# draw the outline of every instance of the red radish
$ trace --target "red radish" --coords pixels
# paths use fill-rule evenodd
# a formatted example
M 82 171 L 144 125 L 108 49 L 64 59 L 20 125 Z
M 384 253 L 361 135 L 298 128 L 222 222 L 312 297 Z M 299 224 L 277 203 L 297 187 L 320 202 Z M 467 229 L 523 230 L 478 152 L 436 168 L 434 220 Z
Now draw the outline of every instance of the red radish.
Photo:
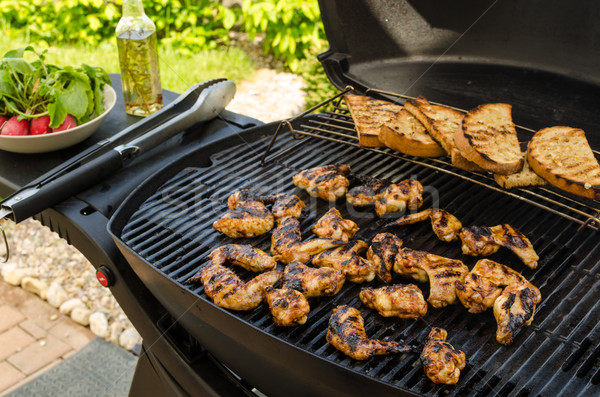
M 48 115 L 44 115 L 31 121 L 30 130 L 30 135 L 39 135 L 46 134 L 52 132 L 52 130 L 49 126 L 50 121 L 50 117 Z
M 0 115 L 0 132 L 2 128 L 5 123 L 8 119 L 8 117 Z
M 62 124 L 58 127 L 52 129 L 52 132 L 64 131 L 65 130 L 76 127 L 77 126 L 76 121 L 76 119 L 71 115 L 67 114 L 65 119 Z
M 17 116 L 13 116 L 4 124 L 0 133 L 1 135 L 14 136 L 21 136 L 29 134 L 29 123 L 27 120 L 23 120 L 19 121 Z

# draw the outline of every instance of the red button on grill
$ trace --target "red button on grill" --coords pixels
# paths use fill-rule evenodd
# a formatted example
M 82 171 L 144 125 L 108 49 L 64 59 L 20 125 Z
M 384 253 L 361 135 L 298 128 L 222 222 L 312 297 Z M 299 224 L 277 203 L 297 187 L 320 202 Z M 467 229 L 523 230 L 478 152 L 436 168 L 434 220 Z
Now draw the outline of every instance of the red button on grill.
M 113 278 L 111 273 L 109 269 L 104 266 L 102 266 L 97 269 L 96 273 L 96 277 L 100 284 L 105 287 L 109 287 L 109 286 L 113 285 Z

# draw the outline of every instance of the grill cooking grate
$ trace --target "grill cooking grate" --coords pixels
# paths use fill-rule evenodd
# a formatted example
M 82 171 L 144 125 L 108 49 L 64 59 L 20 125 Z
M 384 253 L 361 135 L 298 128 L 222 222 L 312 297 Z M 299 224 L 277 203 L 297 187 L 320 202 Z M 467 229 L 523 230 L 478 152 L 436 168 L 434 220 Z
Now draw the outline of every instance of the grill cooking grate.
M 210 166 L 185 168 L 168 180 L 135 211 L 123 229 L 121 239 L 137 254 L 171 280 L 176 287 L 208 301 L 201 286 L 184 284 L 204 264 L 211 249 L 235 241 L 213 231 L 212 222 L 225 211 L 227 197 L 237 189 L 250 188 L 260 194 L 295 191 L 308 205 L 301 219 L 302 239 L 313 238 L 311 229 L 318 218 L 329 209 L 330 204 L 313 198 L 293 186 L 291 176 L 303 169 L 331 163 L 347 163 L 352 167 L 351 186 L 357 185 L 361 176 L 375 177 L 395 182 L 412 177 L 420 181 L 425 189 L 423 209 L 437 205 L 456 215 L 466 225 L 490 225 L 509 222 L 528 236 L 542 259 L 537 270 L 526 269 L 511 252 L 502 250 L 490 257 L 519 271 L 540 289 L 543 297 L 532 325 L 518 331 L 513 344 L 507 347 L 495 342 L 496 325 L 491 310 L 477 315 L 470 314 L 460 305 L 439 309 L 430 308 L 425 318 L 416 321 L 384 318 L 362 305 L 358 297 L 361 285 L 347 283 L 336 297 L 310 300 L 311 310 L 306 324 L 292 329 L 275 327 L 265 304 L 249 312 L 229 312 L 241 321 L 327 360 L 395 388 L 422 395 L 501 395 L 557 395 L 564 391 L 574 394 L 593 394 L 598 392 L 600 379 L 600 304 L 597 299 L 600 289 L 600 254 L 596 234 L 589 230 L 576 233 L 577 223 L 565 222 L 564 217 L 498 191 L 481 189 L 480 184 L 466 184 L 453 172 L 432 171 L 429 161 L 408 161 L 381 150 L 357 148 L 350 136 L 340 137 L 346 144 L 307 137 L 298 142 L 290 132 L 280 131 L 278 140 L 272 143 L 277 155 L 269 159 L 265 167 L 259 167 L 267 140 L 233 146 L 212 155 Z M 432 325 L 448 329 L 449 342 L 467 354 L 467 365 L 458 384 L 451 387 L 433 384 L 425 377 L 417 354 L 378 357 L 362 362 L 352 360 L 330 346 L 325 339 L 328 320 L 332 309 L 339 304 L 349 304 L 358 308 L 365 318 L 367 333 L 374 338 L 387 338 L 411 344 L 423 343 Z M 403 239 L 405 246 L 463 260 L 471 269 L 477 259 L 463 256 L 458 243 L 443 243 L 434 236 L 430 225 L 423 223 L 390 230 Z M 336 204 L 343 216 L 355 220 L 360 228 L 356 238 L 368 241 L 391 219 L 377 219 L 370 209 L 354 209 L 344 201 Z M 330 130 L 329 124 L 348 124 L 348 116 L 336 113 L 302 119 L 302 125 Z M 269 253 L 270 234 L 252 239 L 236 239 L 236 243 L 248 243 Z M 395 275 L 392 283 L 408 283 L 413 281 Z M 417 283 L 427 297 L 427 284 Z M 250 277 L 250 273 L 235 269 L 243 277 Z M 585 222 L 579 214 L 575 219 Z M 379 286 L 375 281 L 368 286 Z
M 497 191 L 565 218 L 580 225 L 579 231 L 586 227 L 596 231 L 600 231 L 600 205 L 599 201 L 572 196 L 553 187 L 534 187 L 516 188 L 508 190 L 499 187 L 491 176 L 480 173 L 463 171 L 452 166 L 448 158 L 420 158 L 409 156 L 387 148 L 362 148 L 376 153 L 402 159 L 409 162 L 452 175 L 492 190 Z M 286 126 L 296 139 L 301 139 L 305 136 L 326 140 L 353 147 L 360 147 L 352 119 L 347 108 L 341 107 L 338 101 L 334 112 L 323 113 L 297 129 L 293 128 L 291 123 L 294 119 L 282 121 L 274 134 L 261 159 L 262 164 L 286 153 L 280 153 L 268 160 L 266 159 L 271 150 L 273 143 L 282 129 Z M 522 126 L 516 126 L 520 133 L 519 137 L 524 150 L 529 139 L 536 131 Z M 416 99 L 412 97 L 379 90 L 371 89 L 370 92 L 406 99 Z M 307 113 L 336 99 L 352 89 L 348 88 L 340 94 L 306 112 Z M 466 113 L 465 109 L 451 108 Z M 596 155 L 600 155 L 600 151 L 592 150 Z

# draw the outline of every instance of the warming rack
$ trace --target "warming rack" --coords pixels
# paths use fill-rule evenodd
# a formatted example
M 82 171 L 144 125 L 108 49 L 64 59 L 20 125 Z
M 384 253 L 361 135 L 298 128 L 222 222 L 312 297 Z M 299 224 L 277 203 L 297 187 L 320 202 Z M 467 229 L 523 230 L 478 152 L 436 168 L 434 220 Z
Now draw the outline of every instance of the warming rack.
M 266 160 L 280 131 L 287 127 L 294 138 L 300 140 L 307 137 L 330 141 L 402 160 L 448 174 L 527 203 L 564 218 L 579 225 L 578 231 L 588 228 L 595 231 L 600 231 L 600 202 L 572 196 L 551 187 L 531 187 L 515 188 L 508 190 L 497 185 L 493 177 L 479 172 L 470 172 L 454 168 L 447 157 L 433 158 L 420 158 L 406 155 L 388 148 L 363 147 L 359 145 L 354 123 L 347 107 L 342 105 L 342 97 L 347 93 L 355 90 L 349 85 L 340 93 L 309 109 L 303 113 L 290 119 L 282 120 L 273 135 L 261 159 L 261 166 L 280 157 L 302 145 L 302 142 L 278 153 Z M 296 128 L 292 127 L 293 122 L 335 101 L 333 110 L 325 111 L 307 119 L 303 124 Z M 409 96 L 376 89 L 369 89 L 365 94 L 374 93 L 408 100 L 417 98 Z M 465 110 L 443 104 L 429 101 L 434 104 L 449 107 L 466 114 Z M 532 133 L 536 133 L 533 129 L 517 125 L 515 128 Z M 592 150 L 597 156 L 600 152 Z

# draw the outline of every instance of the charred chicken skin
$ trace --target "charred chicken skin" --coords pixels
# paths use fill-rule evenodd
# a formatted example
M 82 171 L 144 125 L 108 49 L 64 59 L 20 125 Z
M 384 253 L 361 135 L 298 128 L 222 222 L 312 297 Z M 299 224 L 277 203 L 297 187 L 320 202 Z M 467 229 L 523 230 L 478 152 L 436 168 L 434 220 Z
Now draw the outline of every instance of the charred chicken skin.
M 331 208 L 317 221 L 313 228 L 313 232 L 319 237 L 347 241 L 353 237 L 359 229 L 356 223 L 351 220 L 342 218 L 340 212 L 335 208 Z
M 297 196 L 293 194 L 283 193 L 278 193 L 265 198 L 264 202 L 268 204 L 272 204 L 271 211 L 276 220 L 290 216 L 297 218 L 299 218 L 302 212 L 305 207 L 305 203 Z
M 460 238 L 462 242 L 462 252 L 467 255 L 476 256 L 488 256 L 498 251 L 499 247 L 504 247 L 510 250 L 518 256 L 523 262 L 527 266 L 533 269 L 537 267 L 539 257 L 535 251 L 531 243 L 525 235 L 508 224 L 503 224 L 492 227 L 480 226 L 473 226 L 460 229 Z
M 391 282 L 392 278 L 391 270 L 393 269 L 396 257 L 403 243 L 403 241 L 392 233 L 378 233 L 372 240 L 366 255 L 367 260 L 371 262 L 374 266 L 377 278 L 382 281 L 387 283 Z
M 446 384 L 450 385 L 458 383 L 460 371 L 464 369 L 466 364 L 466 357 L 464 352 L 455 350 L 453 346 L 446 341 L 447 335 L 447 331 L 441 328 L 435 327 L 430 331 L 426 344 L 420 356 L 426 376 L 433 382 L 437 384 Z
M 275 259 L 287 264 L 295 260 L 304 263 L 308 262 L 313 256 L 333 247 L 337 247 L 346 243 L 345 241 L 330 239 L 318 238 L 301 242 L 300 224 L 297 218 L 291 217 L 285 217 L 277 221 L 278 225 L 272 233 L 271 242 L 271 253 Z
M 274 218 L 271 212 L 267 208 L 261 198 L 247 189 L 243 189 L 232 194 L 228 199 L 228 206 L 230 211 L 219 217 L 213 224 L 214 229 L 232 238 L 253 237 L 262 235 L 270 231 L 274 225 Z
M 349 181 L 346 177 L 350 172 L 350 168 L 347 164 L 335 165 L 327 165 L 304 170 L 293 176 L 293 181 L 294 185 L 306 190 L 308 194 L 314 197 L 318 197 L 328 201 L 335 201 L 346 194 L 347 189 L 349 185 Z
M 442 209 L 427 209 L 413 214 L 409 214 L 401 217 L 392 223 L 392 225 L 402 226 L 428 220 L 430 220 L 432 225 L 432 229 L 439 239 L 443 241 L 448 242 L 458 239 L 460 230 L 462 227 L 462 223 L 454 216 L 448 212 Z
M 283 277 L 283 286 L 287 288 L 297 290 L 308 298 L 327 296 L 332 296 L 338 293 L 344 284 L 345 280 L 345 275 L 343 271 L 327 267 L 319 268 L 315 268 L 307 266 L 297 261 L 293 261 L 286 266 Z
M 422 251 L 418 251 L 403 247 L 397 255 L 394 265 L 394 271 L 399 274 L 410 277 L 421 282 L 427 282 L 429 279 L 430 287 L 430 291 L 428 302 L 435 308 L 440 308 L 457 302 L 456 283 L 458 281 L 462 282 L 465 278 L 469 270 L 467 266 L 461 261 L 443 257 Z
M 330 318 L 326 337 L 327 341 L 337 349 L 352 358 L 358 360 L 365 360 L 375 355 L 396 354 L 414 351 L 414 347 L 403 345 L 394 341 L 387 342 L 368 338 L 364 326 L 364 320 L 359 310 L 350 306 L 344 305 L 335 307 Z
M 209 263 L 200 270 L 200 280 L 204 287 L 204 291 L 208 297 L 212 299 L 215 304 L 221 307 L 232 310 L 243 311 L 254 309 L 264 300 L 267 287 L 271 287 L 277 283 L 283 275 L 281 271 L 274 270 L 259 274 L 248 282 L 243 281 L 231 270 L 221 265 L 217 264 Z
M 378 288 L 367 288 L 360 291 L 359 296 L 360 300 L 368 307 L 377 310 L 379 314 L 385 317 L 394 317 L 414 319 L 427 315 L 427 304 L 420 289 L 413 284 L 404 285 L 398 284 L 399 285 L 386 286 Z
M 382 196 L 386 189 L 390 184 L 389 182 L 373 178 L 367 178 L 363 184 L 352 188 L 346 193 L 346 200 L 352 205 L 356 207 L 361 207 L 374 205 L 378 198 Z
M 277 264 L 276 260 L 260 249 L 255 248 L 250 245 L 234 244 L 228 244 L 219 247 L 213 250 L 208 257 L 213 264 L 225 265 L 226 261 L 254 272 L 262 272 L 276 269 Z
M 266 291 L 266 299 L 275 324 L 282 327 L 287 327 L 301 325 L 306 322 L 310 307 L 306 297 L 299 291 L 285 287 L 280 289 L 268 287 Z
M 361 240 L 356 240 L 347 243 L 343 246 L 327 250 L 319 254 L 312 259 L 312 264 L 318 267 L 330 267 L 344 272 L 348 281 L 355 283 L 359 283 L 372 281 L 375 276 L 375 269 L 371 262 L 361 257 L 360 253 L 366 251 L 368 246 L 367 243 Z
M 407 207 L 410 210 L 416 210 L 422 205 L 423 201 L 422 197 L 423 189 L 421 183 L 413 179 L 407 179 L 396 184 L 392 184 L 388 186 L 375 202 L 375 212 L 380 218 L 387 213 L 401 212 L 406 210 Z
M 541 302 L 541 294 L 538 288 L 533 285 L 518 272 L 506 266 L 487 259 L 483 259 L 478 262 L 465 278 L 463 282 L 456 282 L 457 295 L 465 307 L 472 313 L 480 313 L 493 306 L 495 316 L 498 326 L 496 336 L 498 342 L 504 344 L 510 344 L 517 329 L 525 325 L 529 325 L 533 320 L 536 305 Z

